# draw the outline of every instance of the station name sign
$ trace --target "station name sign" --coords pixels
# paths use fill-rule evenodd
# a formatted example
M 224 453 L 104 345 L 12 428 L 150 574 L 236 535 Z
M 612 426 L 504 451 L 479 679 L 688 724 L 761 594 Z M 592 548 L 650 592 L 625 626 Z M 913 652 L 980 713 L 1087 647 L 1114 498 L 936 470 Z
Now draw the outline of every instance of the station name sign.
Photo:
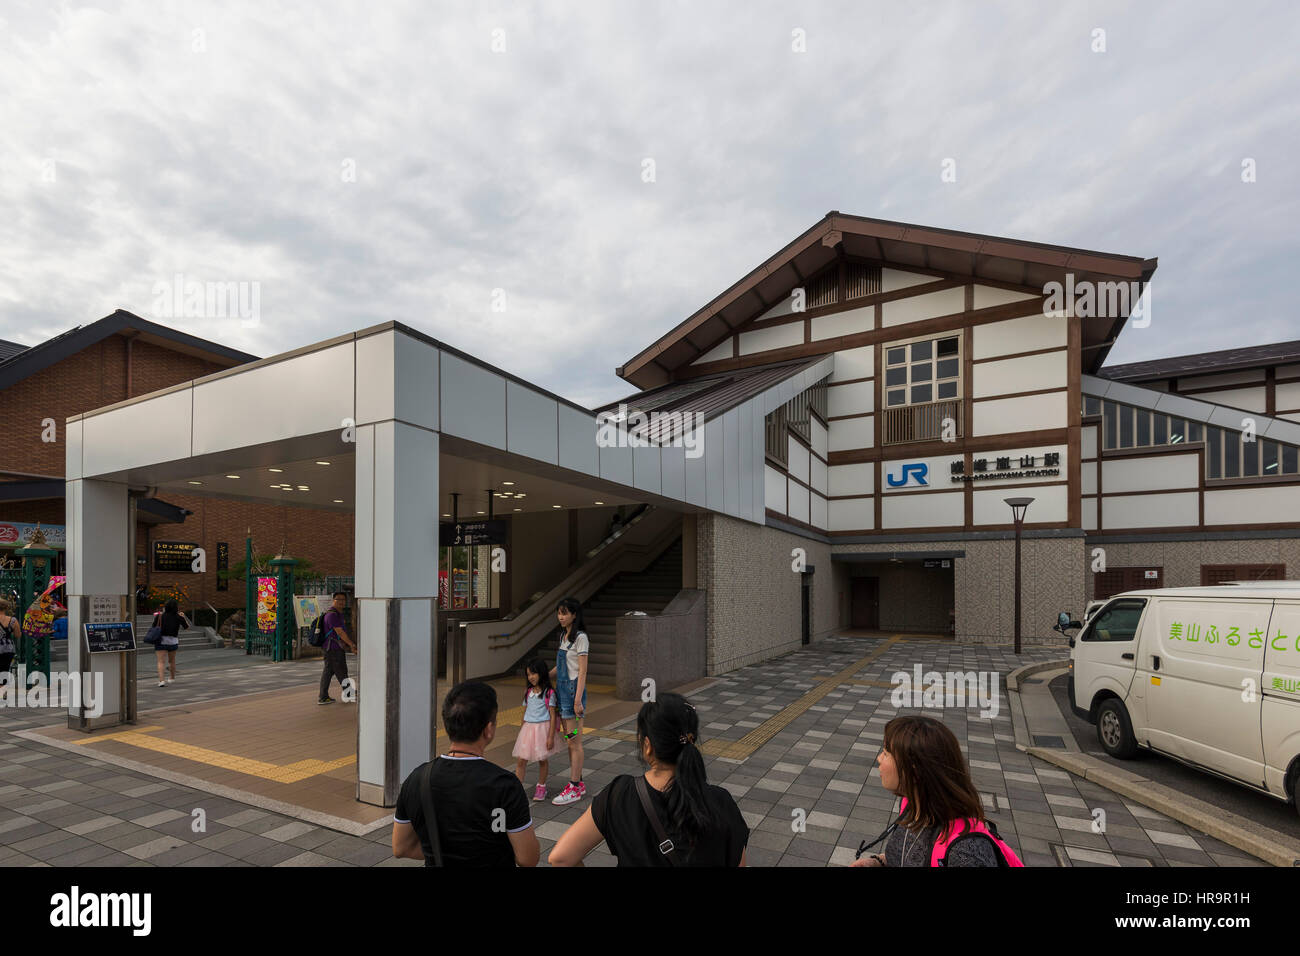
M 506 541 L 506 520 L 492 520 L 490 521 L 460 522 L 452 524 L 443 524 L 439 526 L 439 543 L 441 547 L 452 547 L 486 545 L 503 545 Z
M 973 458 L 971 473 L 966 472 L 964 459 L 957 459 L 951 462 L 951 481 L 959 482 L 1060 476 L 1060 452 L 1053 452 L 1041 455 L 1003 456 Z

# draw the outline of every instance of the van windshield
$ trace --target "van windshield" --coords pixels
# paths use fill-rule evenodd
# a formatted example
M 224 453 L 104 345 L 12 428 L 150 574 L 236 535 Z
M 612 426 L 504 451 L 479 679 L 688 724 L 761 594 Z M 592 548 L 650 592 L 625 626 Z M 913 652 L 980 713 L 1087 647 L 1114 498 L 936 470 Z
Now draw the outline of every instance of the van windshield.
M 1137 630 L 1138 624 L 1147 600 L 1134 598 L 1113 601 L 1095 615 L 1088 624 L 1087 632 L 1083 635 L 1082 640 L 1091 641 L 1123 642 L 1133 640 Z

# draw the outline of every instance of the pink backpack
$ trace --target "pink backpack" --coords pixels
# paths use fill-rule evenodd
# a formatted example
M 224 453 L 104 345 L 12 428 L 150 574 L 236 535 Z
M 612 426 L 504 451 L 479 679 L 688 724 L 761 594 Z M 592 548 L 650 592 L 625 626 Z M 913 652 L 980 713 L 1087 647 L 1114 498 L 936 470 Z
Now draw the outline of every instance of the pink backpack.
M 984 836 L 992 842 L 999 852 L 999 867 L 1024 867 L 1023 863 L 1012 848 L 998 835 L 995 824 L 990 821 L 982 822 L 972 819 L 954 821 L 953 826 L 947 831 L 939 835 L 934 844 L 930 863 L 931 867 L 946 867 L 948 854 L 951 848 L 956 842 L 976 836 Z M 907 799 L 903 797 L 900 807 L 900 814 L 905 812 L 907 807 Z

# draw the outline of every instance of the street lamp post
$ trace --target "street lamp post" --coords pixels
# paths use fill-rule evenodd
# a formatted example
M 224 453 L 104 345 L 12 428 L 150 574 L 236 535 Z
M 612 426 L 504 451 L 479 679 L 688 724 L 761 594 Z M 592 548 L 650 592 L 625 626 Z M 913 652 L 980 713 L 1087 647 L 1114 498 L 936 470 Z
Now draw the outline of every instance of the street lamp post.
M 1035 499 L 1031 497 L 1020 497 L 1003 499 L 1012 509 L 1015 528 L 1015 565 L 1014 588 L 1014 651 L 1018 656 L 1021 652 L 1021 535 L 1025 514 L 1028 507 Z

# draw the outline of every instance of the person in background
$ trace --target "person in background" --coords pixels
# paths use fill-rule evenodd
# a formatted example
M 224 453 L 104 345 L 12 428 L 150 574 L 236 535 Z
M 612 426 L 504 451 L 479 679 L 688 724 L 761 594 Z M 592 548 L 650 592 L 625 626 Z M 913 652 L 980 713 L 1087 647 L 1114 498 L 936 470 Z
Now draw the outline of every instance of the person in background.
M 55 612 L 53 639 L 60 640 L 66 640 L 68 636 L 68 612 L 66 608 L 58 608 Z
M 537 659 L 527 665 L 525 677 L 527 685 L 523 701 L 525 712 L 512 754 L 517 758 L 516 773 L 522 786 L 525 781 L 527 764 L 531 761 L 539 762 L 539 776 L 533 799 L 536 803 L 546 799 L 550 757 L 556 753 L 556 733 L 558 725 L 556 694 L 550 684 L 548 668 L 544 660 Z
M 557 665 L 549 672 L 557 691 L 560 721 L 568 747 L 570 762 L 570 780 L 560 794 L 552 800 L 552 804 L 562 806 L 575 802 L 586 796 L 586 786 L 582 779 L 584 755 L 582 737 L 582 727 L 586 704 L 586 688 L 590 640 L 585 631 L 581 604 L 575 597 L 565 597 L 557 606 L 558 631 L 561 639 L 557 653 Z
M 154 623 L 160 627 L 161 636 L 155 649 L 159 682 L 158 686 L 162 687 L 176 679 L 176 655 L 179 645 L 179 630 L 190 628 L 191 624 L 184 614 L 179 611 L 178 602 L 174 599 L 170 599 L 162 610 L 155 615 Z M 170 666 L 170 679 L 164 680 L 164 661 Z
M 325 615 L 324 625 L 326 636 L 322 647 L 324 655 L 324 666 L 320 683 L 318 704 L 329 704 L 335 701 L 329 695 L 331 679 L 336 676 L 339 681 L 342 701 L 347 703 L 356 701 L 354 695 L 350 701 L 347 692 L 348 673 L 344 647 L 355 654 L 357 648 L 348 633 L 345 614 L 347 594 L 339 590 L 333 596 L 333 607 Z
M 10 670 L 22 632 L 20 622 L 12 614 L 13 606 L 8 599 L 0 599 L 0 696 L 7 693 L 12 680 Z

